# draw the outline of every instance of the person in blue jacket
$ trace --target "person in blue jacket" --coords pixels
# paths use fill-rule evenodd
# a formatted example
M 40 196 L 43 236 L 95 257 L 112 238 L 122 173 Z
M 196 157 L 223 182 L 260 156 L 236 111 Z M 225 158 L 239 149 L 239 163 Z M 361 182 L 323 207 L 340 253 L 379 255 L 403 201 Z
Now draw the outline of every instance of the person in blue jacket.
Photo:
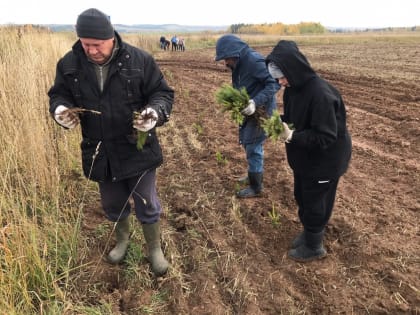
M 280 40 L 266 59 L 270 73 L 285 88 L 283 96 L 284 113 L 281 117 L 284 125 L 284 131 L 281 135 L 285 142 L 288 163 L 293 170 L 294 178 L 294 194 L 298 207 L 298 215 L 304 230 L 293 240 L 288 256 L 292 259 L 303 262 L 325 257 L 327 253 L 323 245 L 323 240 L 325 228 L 331 216 L 335 199 L 337 187 L 340 178 L 348 168 L 351 157 L 352 146 L 351 138 L 346 125 L 346 108 L 339 91 L 315 72 L 294 41 Z M 294 128 L 288 128 L 290 123 Z
M 262 109 L 266 117 L 271 116 L 274 109 L 276 109 L 276 94 L 280 87 L 268 71 L 264 57 L 253 49 L 246 43 L 238 37 L 231 34 L 221 36 L 217 41 L 216 46 L 216 61 L 224 60 L 225 64 L 232 72 L 232 86 L 237 89 L 245 88 L 250 98 L 248 106 L 243 109 L 242 113 L 245 117 L 244 121 L 239 127 L 239 141 L 245 150 L 248 167 L 247 178 L 243 178 L 241 181 L 249 183 L 249 186 L 237 192 L 237 197 L 241 198 L 256 197 L 260 196 L 263 188 L 264 158 L 264 152 L 263 145 L 266 139 L 266 135 L 263 129 L 259 126 L 258 118 L 255 114 L 258 108 Z

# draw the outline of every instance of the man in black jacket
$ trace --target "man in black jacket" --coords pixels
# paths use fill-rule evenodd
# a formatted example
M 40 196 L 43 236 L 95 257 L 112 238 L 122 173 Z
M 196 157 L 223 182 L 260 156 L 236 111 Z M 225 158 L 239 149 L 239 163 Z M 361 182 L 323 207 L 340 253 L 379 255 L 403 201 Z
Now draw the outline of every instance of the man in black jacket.
M 295 260 L 304 262 L 325 257 L 326 252 L 323 246 L 324 229 L 329 220 L 332 213 L 339 178 L 346 172 L 351 156 L 351 139 L 346 124 L 346 109 L 341 96 L 337 89 L 323 79 L 319 77 L 311 67 L 307 59 L 299 50 L 296 44 L 291 41 L 281 40 L 267 57 L 266 61 L 270 73 L 285 89 L 283 96 L 284 107 L 283 124 L 285 129 L 282 136 L 286 143 L 286 150 L 288 162 L 293 171 L 294 177 L 294 193 L 298 208 L 298 214 L 304 230 L 292 241 L 292 249 L 288 252 L 289 257 Z M 294 125 L 292 129 L 288 128 L 290 124 Z
M 174 91 L 168 85 L 154 59 L 144 51 L 125 43 L 114 29 L 108 16 L 96 9 L 91 8 L 81 13 L 77 18 L 76 31 L 79 38 L 72 48 L 57 64 L 55 82 L 48 92 L 50 100 L 50 112 L 58 124 L 67 129 L 73 129 L 80 123 L 83 138 L 81 143 L 83 171 L 86 177 L 99 183 L 102 206 L 108 219 L 115 223 L 115 228 L 117 243 L 107 256 L 109 263 L 119 263 L 124 257 L 129 243 L 129 224 L 130 204 L 128 200 L 132 197 L 134 202 L 136 218 L 141 222 L 148 249 L 149 258 L 154 274 L 158 276 L 165 274 L 168 268 L 168 263 L 163 254 L 160 241 L 160 226 L 159 222 L 161 207 L 156 189 L 156 169 L 164 160 L 155 129 L 168 121 L 174 99 Z M 146 142 L 141 149 L 136 147 L 137 134 L 141 132 L 147 134 Z

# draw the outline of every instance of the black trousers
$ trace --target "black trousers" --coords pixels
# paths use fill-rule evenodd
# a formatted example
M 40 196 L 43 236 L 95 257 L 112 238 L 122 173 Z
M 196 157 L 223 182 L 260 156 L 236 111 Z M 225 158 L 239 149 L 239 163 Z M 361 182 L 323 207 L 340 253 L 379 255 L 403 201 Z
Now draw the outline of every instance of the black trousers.
M 150 224 L 157 222 L 159 219 L 162 211 L 161 206 L 156 189 L 156 169 L 147 172 L 138 177 L 130 178 L 116 182 L 112 182 L 111 180 L 99 183 L 99 187 L 102 205 L 105 213 L 109 220 L 114 222 L 119 221 L 125 218 L 130 214 L 131 208 L 129 200 L 133 198 L 136 217 L 141 223 Z
M 298 207 L 298 216 L 305 230 L 314 233 L 319 233 L 324 229 L 331 216 L 335 200 L 339 178 L 306 178 L 295 173 L 294 174 L 294 194 Z

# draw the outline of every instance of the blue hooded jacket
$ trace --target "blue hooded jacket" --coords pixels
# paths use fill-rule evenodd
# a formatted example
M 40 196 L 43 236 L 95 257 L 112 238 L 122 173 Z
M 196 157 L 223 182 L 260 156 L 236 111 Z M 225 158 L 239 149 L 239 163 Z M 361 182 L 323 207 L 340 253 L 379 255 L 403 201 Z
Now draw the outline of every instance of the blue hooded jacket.
M 263 56 L 251 48 L 243 41 L 235 35 L 229 34 L 219 38 L 216 44 L 216 56 L 215 60 L 218 61 L 228 58 L 237 58 L 237 62 L 235 67 L 232 72 L 232 86 L 237 89 L 245 87 L 250 98 L 253 99 L 257 107 L 264 107 L 266 113 L 269 117 L 276 108 L 276 99 L 275 95 L 280 88 L 279 84 L 275 80 L 269 73 Z M 257 119 L 252 115 L 247 117 L 239 129 L 239 142 L 244 145 L 262 141 L 266 138 L 263 128 L 259 127 Z

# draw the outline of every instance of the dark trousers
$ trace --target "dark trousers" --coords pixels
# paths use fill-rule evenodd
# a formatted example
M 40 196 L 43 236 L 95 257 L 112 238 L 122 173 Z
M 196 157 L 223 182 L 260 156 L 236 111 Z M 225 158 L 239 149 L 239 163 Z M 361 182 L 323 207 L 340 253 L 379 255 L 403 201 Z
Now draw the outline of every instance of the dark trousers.
M 314 233 L 319 233 L 324 229 L 331 216 L 334 204 L 339 178 L 334 179 L 328 178 L 305 178 L 294 173 L 294 191 L 295 199 L 298 205 L 298 212 L 299 218 L 305 230 Z
M 157 222 L 162 211 L 159 199 L 158 198 L 156 188 L 156 170 L 151 170 L 137 177 L 130 178 L 117 182 L 107 181 L 99 183 L 99 187 L 102 205 L 106 215 L 111 222 L 119 221 L 125 218 L 130 214 L 131 208 L 129 201 L 130 197 L 133 196 L 134 205 L 136 216 L 141 223 L 149 224 Z

